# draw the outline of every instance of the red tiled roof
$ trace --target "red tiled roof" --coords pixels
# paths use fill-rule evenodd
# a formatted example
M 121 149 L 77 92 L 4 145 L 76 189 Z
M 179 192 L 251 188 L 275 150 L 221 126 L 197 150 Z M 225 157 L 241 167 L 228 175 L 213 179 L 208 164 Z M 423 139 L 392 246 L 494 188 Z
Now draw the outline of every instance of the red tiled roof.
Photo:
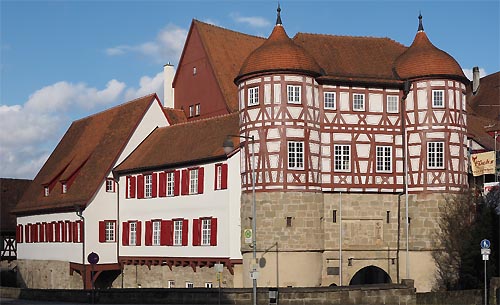
M 150 105 L 158 100 L 156 94 L 152 94 L 73 122 L 51 155 L 45 163 L 24 195 L 15 208 L 15 212 L 21 214 L 33 214 L 51 210 L 74 210 L 76 206 L 85 207 L 98 189 L 126 144 Z M 68 179 L 72 182 L 66 194 L 62 194 L 62 186 L 60 182 Z M 44 186 L 51 183 L 55 184 L 48 196 L 44 196 Z
M 263 72 L 295 71 L 314 76 L 318 76 L 322 74 L 322 69 L 314 59 L 305 49 L 295 43 L 288 36 L 281 24 L 275 26 L 269 38 L 259 47 L 248 56 L 243 64 L 235 81 L 238 82 L 247 76 Z
M 421 77 L 436 76 L 443 76 L 450 77 L 463 81 L 467 80 L 460 66 L 452 56 L 434 46 L 430 41 L 424 31 L 419 31 L 416 35 L 412 45 L 398 58 L 394 64 L 395 73 L 402 79 L 412 79 Z
M 21 198 L 23 194 L 28 188 L 32 180 L 18 179 L 0 178 L 0 222 L 0 231 L 2 232 L 9 231 L 14 232 L 16 229 L 16 218 L 11 212 L 15 207 L 18 202 Z
M 262 44 L 265 40 L 261 37 L 252 36 L 201 22 L 197 20 L 193 20 L 192 27 L 196 26 L 202 41 L 215 75 L 227 104 L 228 110 L 232 112 L 238 111 L 237 88 L 233 81 L 238 74 L 241 66 L 250 53 Z
M 488 75 L 480 79 L 480 86 L 476 95 L 469 94 L 469 105 L 474 111 L 476 113 L 484 117 L 498 122 L 497 130 L 500 130 L 500 72 L 496 72 L 496 73 Z
M 183 164 L 192 164 L 200 161 L 221 158 L 226 156 L 222 146 L 227 135 L 239 135 L 239 113 L 233 113 L 226 115 L 159 128 L 153 132 L 138 146 L 136 150 L 119 165 L 114 170 L 119 173 L 154 169 L 157 168 L 166 168 Z M 239 142 L 238 138 L 233 139 L 236 148 Z
M 171 125 L 187 122 L 187 119 L 185 114 L 183 110 L 179 109 L 168 108 L 164 108 L 164 111 L 168 121 L 170 124 Z

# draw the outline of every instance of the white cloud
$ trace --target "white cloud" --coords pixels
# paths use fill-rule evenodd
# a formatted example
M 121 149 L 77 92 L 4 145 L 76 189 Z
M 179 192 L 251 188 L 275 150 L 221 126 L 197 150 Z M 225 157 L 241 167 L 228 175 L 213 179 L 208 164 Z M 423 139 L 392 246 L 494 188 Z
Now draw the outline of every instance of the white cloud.
M 253 27 L 269 27 L 271 24 L 271 22 L 261 17 L 247 17 L 241 16 L 237 13 L 231 13 L 230 16 L 235 22 L 239 23 L 243 23 Z
M 474 79 L 473 78 L 473 74 L 472 69 L 462 69 L 466 77 L 470 80 Z M 479 68 L 480 76 L 481 77 L 483 77 L 487 75 L 486 70 L 483 68 Z
M 178 61 L 183 48 L 184 43 L 187 36 L 188 30 L 185 29 L 172 24 L 169 24 L 160 31 L 154 41 L 149 41 L 136 45 L 121 45 L 109 48 L 105 50 L 105 53 L 110 56 L 116 56 L 128 53 L 137 53 L 152 58 L 155 62 L 163 64 L 169 62 L 173 63 Z
M 163 96 L 163 73 L 161 72 L 153 77 L 145 76 L 141 77 L 138 88 L 127 88 L 126 84 L 114 79 L 110 80 L 103 89 L 99 90 L 82 82 L 76 84 L 64 81 L 58 82 L 35 91 L 24 104 L 14 105 L 0 105 L 0 177 L 19 178 L 26 178 L 33 179 L 73 120 L 115 105 L 137 97 L 156 92 L 162 100 Z M 78 117 L 74 118 L 75 113 Z

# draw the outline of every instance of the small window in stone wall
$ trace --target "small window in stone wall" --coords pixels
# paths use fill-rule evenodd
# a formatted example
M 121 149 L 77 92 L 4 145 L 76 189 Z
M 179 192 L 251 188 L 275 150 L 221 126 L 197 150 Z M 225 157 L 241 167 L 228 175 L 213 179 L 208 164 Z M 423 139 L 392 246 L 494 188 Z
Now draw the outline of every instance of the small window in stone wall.
M 187 281 L 186 282 L 186 288 L 193 288 L 194 286 L 193 282 Z
M 337 222 L 337 210 L 333 210 L 332 217 L 332 222 L 335 223 Z
M 292 227 L 292 217 L 286 217 L 286 227 Z
M 175 288 L 175 281 L 173 280 L 168 280 L 168 288 Z
M 390 223 L 390 211 L 387 211 L 386 214 L 386 222 L 389 223 Z

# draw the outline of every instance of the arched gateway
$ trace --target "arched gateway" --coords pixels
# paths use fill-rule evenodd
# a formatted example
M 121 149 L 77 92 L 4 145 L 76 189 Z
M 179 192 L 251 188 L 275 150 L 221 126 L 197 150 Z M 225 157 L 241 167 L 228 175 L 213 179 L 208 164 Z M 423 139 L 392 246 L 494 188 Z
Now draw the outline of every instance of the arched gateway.
M 368 266 L 361 269 L 354 275 L 349 284 L 350 285 L 378 284 L 385 283 L 392 283 L 390 276 L 382 269 L 378 267 L 374 266 Z

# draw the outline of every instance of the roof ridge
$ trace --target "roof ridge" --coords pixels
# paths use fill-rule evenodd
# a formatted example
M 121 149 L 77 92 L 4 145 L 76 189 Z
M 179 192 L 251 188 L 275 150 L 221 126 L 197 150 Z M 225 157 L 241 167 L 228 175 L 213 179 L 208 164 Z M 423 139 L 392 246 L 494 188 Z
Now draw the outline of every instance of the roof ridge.
M 201 24 L 220 29 L 238 34 L 257 38 L 266 39 L 265 37 L 261 36 L 254 35 L 248 34 L 230 29 L 220 26 L 214 24 L 201 21 L 197 19 L 193 19 L 194 22 L 197 23 L 201 23 Z
M 176 127 L 176 126 L 180 126 L 198 123 L 212 120 L 217 119 L 224 118 L 222 117 L 232 116 L 238 114 L 239 116 L 239 112 L 231 112 L 233 113 L 222 114 L 205 118 L 183 122 L 168 126 L 160 127 L 159 128 L 159 129 Z
M 92 117 L 95 117 L 109 111 L 113 110 L 117 108 L 123 107 L 132 103 L 136 102 L 137 100 L 144 99 L 151 96 L 156 96 L 156 93 L 150 93 L 152 94 L 145 95 L 141 97 L 138 97 L 132 100 L 127 101 L 123 103 L 119 104 L 116 105 L 98 112 L 87 116 L 76 120 L 72 122 L 74 123 L 86 120 Z

